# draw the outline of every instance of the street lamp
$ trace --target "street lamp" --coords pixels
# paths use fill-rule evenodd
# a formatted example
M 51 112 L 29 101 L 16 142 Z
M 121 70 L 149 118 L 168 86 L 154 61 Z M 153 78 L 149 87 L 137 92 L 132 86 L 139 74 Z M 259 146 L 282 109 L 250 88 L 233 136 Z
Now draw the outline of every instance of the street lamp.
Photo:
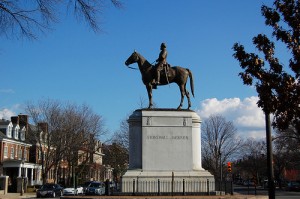
M 24 168 L 25 160 L 26 159 L 22 158 L 21 163 L 21 189 L 20 196 L 23 196 L 24 192 L 24 174 L 23 170 Z
M 221 151 L 219 151 L 220 161 L 220 188 L 219 188 L 221 192 L 222 186 L 222 155 Z
M 67 167 L 67 163 L 63 160 L 61 160 L 61 165 L 60 166 L 62 171 L 62 175 L 61 180 L 63 182 L 63 186 L 65 186 L 66 182 L 66 178 L 65 171 Z

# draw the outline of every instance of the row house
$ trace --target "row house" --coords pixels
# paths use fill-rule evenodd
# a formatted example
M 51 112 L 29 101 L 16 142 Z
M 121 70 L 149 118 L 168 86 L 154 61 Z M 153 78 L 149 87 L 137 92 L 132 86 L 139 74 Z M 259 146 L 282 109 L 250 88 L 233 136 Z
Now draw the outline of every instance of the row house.
M 85 182 L 94 180 L 97 181 L 103 181 L 107 179 L 105 173 L 106 171 L 107 173 L 107 169 L 103 164 L 103 158 L 104 154 L 102 152 L 102 144 L 100 141 L 96 141 L 93 145 L 92 149 L 88 150 L 87 147 L 83 146 L 82 145 L 81 150 L 78 151 L 78 157 L 77 168 L 75 168 L 81 172 L 77 172 L 78 174 L 78 182 L 79 184 L 83 184 Z
M 33 145 L 26 139 L 28 135 L 28 115 L 19 115 L 17 116 L 11 117 L 11 121 L 2 119 L 0 121 L 0 175 L 9 176 L 8 189 L 12 192 L 17 192 L 17 185 L 19 179 L 25 178 L 27 184 L 36 184 L 38 172 L 40 169 L 40 165 L 29 161 L 30 157 L 30 149 Z
M 0 176 L 9 176 L 9 192 L 18 192 L 20 179 L 24 178 L 27 185 L 42 185 L 42 154 L 49 150 L 44 144 L 41 148 L 41 144 L 29 139 L 31 133 L 37 133 L 40 137 L 40 139 L 45 140 L 48 132 L 48 125 L 45 123 L 39 123 L 37 127 L 28 123 L 28 116 L 23 114 L 18 114 L 20 115 L 11 117 L 11 121 L 3 119 L 0 119 Z M 73 168 L 66 160 L 62 159 L 58 167 L 49 169 L 47 176 L 47 182 L 58 182 L 65 184 L 70 177 L 70 171 L 81 169 L 79 173 L 76 171 L 78 180 L 82 183 L 91 180 L 104 181 L 107 174 L 107 169 L 102 164 L 102 158 L 104 155 L 102 152 L 102 143 L 97 140 L 94 146 L 96 148 L 91 152 L 86 150 L 85 147 L 78 151 L 78 162 Z M 89 157 L 89 164 L 86 163 L 83 170 L 84 157 Z

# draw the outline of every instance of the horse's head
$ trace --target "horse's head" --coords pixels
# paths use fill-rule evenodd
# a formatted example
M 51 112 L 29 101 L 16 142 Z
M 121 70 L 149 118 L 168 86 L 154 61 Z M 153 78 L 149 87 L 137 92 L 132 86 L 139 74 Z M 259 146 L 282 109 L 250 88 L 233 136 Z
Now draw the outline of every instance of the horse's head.
M 135 51 L 134 51 L 129 58 L 125 61 L 125 65 L 127 66 L 133 63 L 135 63 L 139 60 L 139 56 L 137 52 Z

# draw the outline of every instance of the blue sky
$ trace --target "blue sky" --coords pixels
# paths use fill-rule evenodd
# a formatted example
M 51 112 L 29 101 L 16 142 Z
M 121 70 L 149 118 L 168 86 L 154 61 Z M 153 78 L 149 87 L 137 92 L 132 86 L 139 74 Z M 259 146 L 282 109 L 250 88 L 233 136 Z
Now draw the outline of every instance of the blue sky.
M 101 16 L 101 26 L 103 31 L 97 34 L 90 30 L 84 22 L 78 22 L 70 13 L 66 14 L 62 13 L 61 22 L 52 25 L 52 30 L 45 34 L 39 35 L 39 39 L 35 41 L 21 40 L 10 40 L 0 35 L 1 82 L 0 87 L 0 117 L 8 117 L 12 114 L 24 113 L 21 106 L 28 101 L 35 101 L 48 98 L 80 104 L 85 103 L 92 107 L 95 113 L 103 116 L 108 130 L 112 133 L 119 128 L 119 123 L 133 110 L 140 108 L 140 98 L 148 104 L 147 94 L 139 72 L 126 68 L 124 62 L 135 49 L 151 63 L 157 59 L 161 42 L 167 43 L 168 61 L 171 65 L 177 65 L 188 68 L 193 72 L 195 88 L 195 98 L 192 98 L 192 109 L 198 112 L 204 119 L 212 113 L 225 115 L 228 120 L 234 120 L 240 133 L 251 134 L 255 137 L 263 137 L 263 118 L 262 114 L 255 104 L 257 94 L 254 88 L 244 86 L 238 74 L 241 70 L 238 63 L 232 56 L 233 52 L 232 47 L 235 42 L 243 44 L 247 50 L 256 52 L 251 42 L 253 37 L 260 33 L 270 34 L 271 28 L 264 26 L 264 19 L 261 15 L 260 8 L 263 4 L 271 6 L 272 0 L 231 0 L 227 1 L 177 0 L 143 0 L 129 0 L 123 2 L 125 8 L 119 9 L 107 5 Z M 169 86 L 160 87 L 152 93 L 154 101 L 159 108 L 176 108 L 179 104 L 180 97 L 178 87 L 174 84 Z M 248 126 L 242 126 L 237 122 L 243 120 Z M 250 109 L 248 115 L 242 115 Z M 188 106 L 185 100 L 184 107 Z

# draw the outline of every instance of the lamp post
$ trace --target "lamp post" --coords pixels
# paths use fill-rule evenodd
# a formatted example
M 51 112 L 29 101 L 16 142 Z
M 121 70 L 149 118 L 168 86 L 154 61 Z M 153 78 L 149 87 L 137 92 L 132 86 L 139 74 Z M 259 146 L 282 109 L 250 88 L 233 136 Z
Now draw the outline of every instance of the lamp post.
M 66 184 L 66 176 L 65 171 L 67 167 L 67 163 L 63 160 L 61 160 L 60 167 L 62 171 L 61 174 L 62 172 L 61 179 L 63 186 L 67 185 Z
M 220 188 L 219 188 L 221 192 L 222 190 L 221 191 L 222 186 L 222 156 L 220 155 L 222 155 L 220 151 L 219 150 L 220 162 Z
M 24 165 L 25 161 L 24 158 L 22 158 L 21 163 L 21 189 L 20 196 L 23 196 L 24 192 L 24 171 L 23 173 Z

